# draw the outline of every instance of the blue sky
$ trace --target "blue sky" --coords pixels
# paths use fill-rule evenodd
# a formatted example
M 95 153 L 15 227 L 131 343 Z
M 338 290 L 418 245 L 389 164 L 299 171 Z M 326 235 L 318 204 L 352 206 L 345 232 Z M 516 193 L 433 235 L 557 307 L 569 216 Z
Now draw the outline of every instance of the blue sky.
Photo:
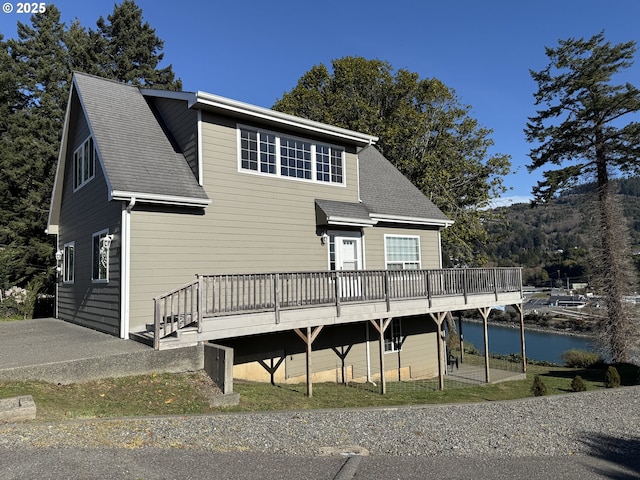
M 421 78 L 438 78 L 455 91 L 462 102 L 471 106 L 471 115 L 483 126 L 493 130 L 494 152 L 511 155 L 514 173 L 505 179 L 505 185 L 512 189 L 506 196 L 522 198 L 529 196 L 533 185 L 541 178 L 541 172 L 528 173 L 526 167 L 530 145 L 525 141 L 523 131 L 528 117 L 534 114 L 533 94 L 536 88 L 528 69 L 540 70 L 548 64 L 544 46 L 556 47 L 558 39 L 589 37 L 603 30 L 612 43 L 640 40 L 640 2 L 635 0 L 539 0 L 532 2 L 509 0 L 469 0 L 433 1 L 429 0 L 361 1 L 352 0 L 313 2 L 301 0 L 262 0 L 226 1 L 184 0 L 180 2 L 161 0 L 137 0 L 145 18 L 165 42 L 165 65 L 171 63 L 185 90 L 204 91 L 269 108 L 296 84 L 298 79 L 313 66 L 322 63 L 330 67 L 332 59 L 353 55 L 386 60 L 394 67 L 417 72 Z M 53 3 L 62 12 L 62 20 L 67 24 L 77 17 L 85 27 L 95 28 L 97 18 L 112 13 L 115 1 L 59 0 Z M 11 0 L 12 13 L 0 13 L 0 32 L 7 38 L 15 36 L 16 22 L 29 23 L 29 15 L 16 13 L 18 3 Z M 640 52 L 634 66 L 620 79 L 640 85 Z

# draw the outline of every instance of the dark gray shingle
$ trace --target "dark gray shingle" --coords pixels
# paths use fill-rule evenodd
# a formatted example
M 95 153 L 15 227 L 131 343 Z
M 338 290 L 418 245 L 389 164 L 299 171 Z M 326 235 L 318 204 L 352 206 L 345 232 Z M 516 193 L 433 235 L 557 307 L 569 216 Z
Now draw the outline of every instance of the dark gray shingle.
M 156 196 L 170 196 L 201 200 L 208 199 L 207 195 L 194 176 L 184 156 L 174 148 L 144 97 L 137 87 L 76 72 L 75 77 L 78 93 L 85 108 L 112 190 Z
M 359 152 L 360 196 L 364 205 L 372 214 L 389 215 L 422 219 L 434 220 L 438 222 L 450 222 L 447 216 L 437 207 L 373 146 L 367 146 Z

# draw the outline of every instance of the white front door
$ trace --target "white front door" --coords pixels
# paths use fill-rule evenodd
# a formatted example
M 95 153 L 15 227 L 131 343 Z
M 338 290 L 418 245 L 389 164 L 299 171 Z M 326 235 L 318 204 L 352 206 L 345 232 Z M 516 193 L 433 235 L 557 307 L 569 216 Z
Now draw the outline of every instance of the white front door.
M 363 269 L 362 252 L 362 241 L 360 236 L 340 236 L 336 235 L 335 240 L 336 264 L 336 269 L 342 271 L 352 271 Z M 352 274 L 346 273 L 340 277 L 340 291 L 342 297 L 357 297 L 361 295 L 361 282 L 358 274 Z

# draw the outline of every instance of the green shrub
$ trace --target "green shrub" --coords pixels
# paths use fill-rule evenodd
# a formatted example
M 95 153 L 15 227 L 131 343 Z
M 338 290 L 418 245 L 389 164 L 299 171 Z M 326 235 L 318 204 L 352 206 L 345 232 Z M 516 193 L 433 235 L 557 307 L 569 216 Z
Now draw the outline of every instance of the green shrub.
M 538 397 L 539 396 L 543 396 L 547 395 L 547 388 L 545 384 L 539 375 L 535 375 L 533 383 L 531 388 L 531 392 L 534 396 Z
M 605 388 L 615 388 L 620 386 L 621 382 L 620 374 L 616 368 L 612 366 L 609 366 L 605 374 Z
M 562 353 L 561 357 L 565 365 L 570 368 L 588 368 L 602 361 L 600 355 L 594 352 L 586 351 L 584 350 L 572 349 Z
M 587 387 L 584 381 L 581 376 L 577 375 L 578 376 L 575 376 L 571 383 L 571 387 L 573 392 L 582 392 L 587 390 Z

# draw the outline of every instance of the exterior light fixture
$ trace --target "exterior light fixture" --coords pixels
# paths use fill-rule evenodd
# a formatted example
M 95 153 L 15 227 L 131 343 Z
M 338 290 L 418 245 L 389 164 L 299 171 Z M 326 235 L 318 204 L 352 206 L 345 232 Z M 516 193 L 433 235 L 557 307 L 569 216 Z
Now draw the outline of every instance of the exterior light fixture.
M 324 231 L 321 236 L 321 243 L 322 245 L 326 245 L 329 239 L 329 236 L 326 231 Z
M 62 250 L 58 250 L 55 254 L 55 258 L 58 263 L 59 263 L 62 261 L 64 253 Z

